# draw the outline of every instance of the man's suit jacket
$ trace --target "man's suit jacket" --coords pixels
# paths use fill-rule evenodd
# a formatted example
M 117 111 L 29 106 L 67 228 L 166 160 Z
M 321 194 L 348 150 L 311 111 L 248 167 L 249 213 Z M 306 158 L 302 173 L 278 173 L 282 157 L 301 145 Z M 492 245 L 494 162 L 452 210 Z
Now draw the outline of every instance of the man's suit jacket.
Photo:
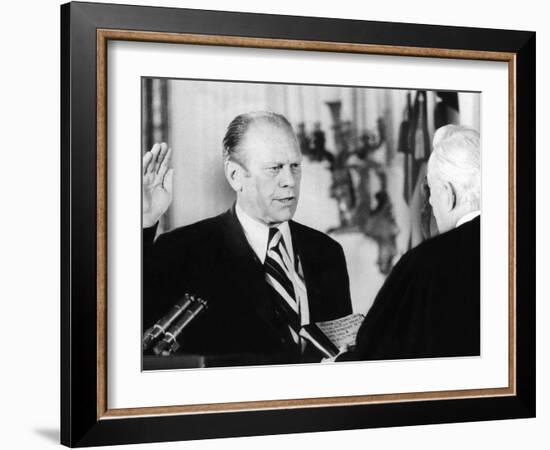
M 380 290 L 358 333 L 355 352 L 344 354 L 339 360 L 375 360 L 480 355 L 480 218 L 478 217 L 452 230 L 424 242 L 404 255 L 396 265 Z
M 248 242 L 233 208 L 222 214 L 160 235 L 153 243 L 156 228 L 144 229 L 143 236 L 144 274 L 143 323 L 144 331 L 166 313 L 174 303 L 186 293 L 201 297 L 208 302 L 208 308 L 185 330 L 181 340 L 183 351 L 205 355 L 242 355 L 247 363 L 290 362 L 301 359 L 293 342 L 286 322 L 280 317 L 274 305 L 274 293 L 265 280 L 264 268 Z M 351 313 L 351 304 L 348 275 L 342 247 L 325 234 L 294 222 L 289 221 L 294 251 L 299 255 L 307 288 L 310 317 L 311 322 L 335 319 Z M 230 357 L 227 365 L 231 365 Z

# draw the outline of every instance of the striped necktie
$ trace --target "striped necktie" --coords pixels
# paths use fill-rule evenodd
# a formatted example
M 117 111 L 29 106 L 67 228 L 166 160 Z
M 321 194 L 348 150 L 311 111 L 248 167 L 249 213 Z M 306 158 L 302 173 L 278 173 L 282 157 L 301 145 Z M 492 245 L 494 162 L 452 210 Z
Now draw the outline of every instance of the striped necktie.
M 290 256 L 284 242 L 281 232 L 276 228 L 269 228 L 268 247 L 264 264 L 267 283 L 272 286 L 277 295 L 277 305 L 279 310 L 290 327 L 295 341 L 297 341 L 300 329 L 299 309 L 294 288 L 293 277 L 294 271 Z
M 264 264 L 267 283 L 272 286 L 276 293 L 277 300 L 276 304 L 279 311 L 288 325 L 294 342 L 298 344 L 301 337 L 312 343 L 326 357 L 331 357 L 337 354 L 338 350 L 334 345 L 318 328 L 314 323 L 302 326 L 300 320 L 299 298 L 307 300 L 307 293 L 300 264 L 297 258 L 296 267 L 294 267 L 280 231 L 276 228 L 269 228 L 268 247 Z

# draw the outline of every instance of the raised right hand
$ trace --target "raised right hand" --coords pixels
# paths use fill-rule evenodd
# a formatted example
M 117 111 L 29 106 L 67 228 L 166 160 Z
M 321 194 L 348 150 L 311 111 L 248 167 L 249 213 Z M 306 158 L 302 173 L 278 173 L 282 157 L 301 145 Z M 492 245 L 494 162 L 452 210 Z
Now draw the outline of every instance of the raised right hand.
M 150 151 L 146 152 L 143 158 L 143 163 L 142 167 L 143 173 L 142 196 L 143 201 L 142 205 L 143 209 L 143 227 L 146 228 L 153 226 L 167 210 L 171 203 L 172 199 L 172 187 L 173 169 L 169 168 L 169 164 L 172 151 L 168 147 L 166 143 L 155 143 Z

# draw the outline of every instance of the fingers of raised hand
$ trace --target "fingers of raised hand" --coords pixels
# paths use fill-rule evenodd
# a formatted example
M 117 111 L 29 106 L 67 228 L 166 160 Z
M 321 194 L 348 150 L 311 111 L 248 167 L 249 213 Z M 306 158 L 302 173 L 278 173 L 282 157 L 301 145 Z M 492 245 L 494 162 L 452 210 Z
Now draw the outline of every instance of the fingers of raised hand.
M 155 143 L 150 151 L 146 152 L 143 158 L 143 173 L 146 179 L 156 184 L 163 184 L 163 179 L 168 169 L 172 152 L 166 143 Z
M 155 167 L 157 162 L 158 157 L 161 149 L 161 144 L 155 143 L 151 149 L 144 155 L 143 162 L 143 173 L 146 175 L 154 174 L 156 171 Z M 145 163 L 147 159 L 147 165 Z
M 158 173 L 162 164 L 164 161 L 168 152 L 168 148 L 167 144 L 163 142 L 163 143 L 160 144 L 160 149 L 157 157 L 155 162 L 155 166 L 154 169 L 155 173 Z
M 143 157 L 143 167 L 142 165 L 143 175 L 153 173 L 156 161 L 160 148 L 160 144 L 156 143 Z
M 165 176 L 168 170 L 171 158 L 172 153 L 172 149 L 167 149 L 167 150 L 159 167 L 157 173 L 158 177 L 162 180 Z

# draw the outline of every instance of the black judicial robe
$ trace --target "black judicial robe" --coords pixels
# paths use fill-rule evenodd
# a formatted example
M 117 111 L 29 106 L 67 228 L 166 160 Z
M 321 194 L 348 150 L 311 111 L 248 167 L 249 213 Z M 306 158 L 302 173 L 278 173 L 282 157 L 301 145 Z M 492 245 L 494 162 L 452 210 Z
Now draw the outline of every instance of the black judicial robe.
M 376 360 L 480 355 L 480 216 L 454 229 L 426 241 L 412 249 L 399 260 L 380 290 L 359 331 L 354 352 L 343 355 L 342 360 Z
M 266 282 L 263 267 L 247 240 L 233 207 L 223 214 L 162 234 L 154 241 L 155 227 L 143 230 L 143 330 L 147 329 L 166 313 L 174 303 L 186 293 L 196 295 L 208 301 L 208 308 L 184 330 L 181 341 L 182 351 L 186 353 L 225 356 L 227 361 L 224 365 L 298 362 L 300 357 L 286 323 L 279 315 L 274 305 L 273 290 Z M 325 234 L 290 220 L 289 224 L 295 253 L 300 257 L 307 289 L 311 322 L 335 319 L 352 313 L 347 269 L 343 251 L 340 245 Z

